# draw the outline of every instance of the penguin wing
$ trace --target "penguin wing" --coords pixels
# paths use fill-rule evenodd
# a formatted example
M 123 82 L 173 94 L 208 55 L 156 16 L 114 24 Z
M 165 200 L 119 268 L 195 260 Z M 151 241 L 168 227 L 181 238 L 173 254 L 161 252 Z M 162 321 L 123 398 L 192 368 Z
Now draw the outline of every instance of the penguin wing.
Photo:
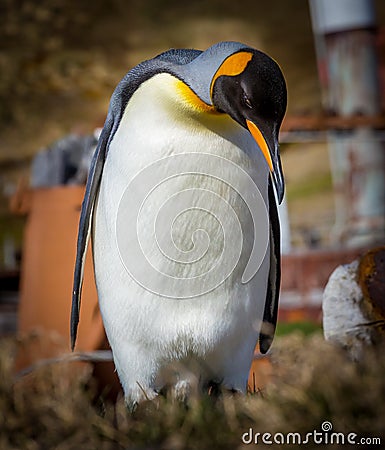
M 77 246 L 73 288 L 72 295 L 72 303 L 70 325 L 71 345 L 71 349 L 74 349 L 77 333 L 79 318 L 81 295 L 85 261 L 91 230 L 92 219 L 94 206 L 100 183 L 106 155 L 107 151 L 107 144 L 109 135 L 112 128 L 111 123 L 107 120 L 99 139 L 98 145 L 95 151 L 92 161 L 87 181 L 85 195 L 82 204 L 78 232 Z
M 71 347 L 73 351 L 75 345 L 79 320 L 82 286 L 86 254 L 90 237 L 93 213 L 102 175 L 104 164 L 108 154 L 108 149 L 114 135 L 119 126 L 125 107 L 134 93 L 142 83 L 158 73 L 167 72 L 175 74 L 179 72 L 177 67 L 189 63 L 203 52 L 198 50 L 186 49 L 176 50 L 172 49 L 159 55 L 153 59 L 145 61 L 136 66 L 126 74 L 117 86 L 111 98 L 109 110 L 91 165 L 87 181 L 85 195 L 82 205 L 79 224 L 73 287 L 70 325 Z
M 271 177 L 269 177 L 268 194 L 270 225 L 270 267 L 268 281 L 266 298 L 262 326 L 259 337 L 259 342 L 260 352 L 264 354 L 268 351 L 272 343 L 274 336 L 276 327 L 281 276 L 280 234 L 280 227 L 277 203 L 276 201 Z

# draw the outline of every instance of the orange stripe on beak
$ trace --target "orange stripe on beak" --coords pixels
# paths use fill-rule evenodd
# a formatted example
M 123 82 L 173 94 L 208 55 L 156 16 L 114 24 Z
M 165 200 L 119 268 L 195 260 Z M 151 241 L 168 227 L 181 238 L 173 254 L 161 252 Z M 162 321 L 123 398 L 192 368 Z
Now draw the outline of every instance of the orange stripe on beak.
M 272 173 L 274 171 L 273 166 L 273 165 L 270 153 L 268 146 L 261 132 L 257 126 L 252 122 L 248 120 L 246 120 L 247 126 L 250 132 L 254 138 L 261 150 Z

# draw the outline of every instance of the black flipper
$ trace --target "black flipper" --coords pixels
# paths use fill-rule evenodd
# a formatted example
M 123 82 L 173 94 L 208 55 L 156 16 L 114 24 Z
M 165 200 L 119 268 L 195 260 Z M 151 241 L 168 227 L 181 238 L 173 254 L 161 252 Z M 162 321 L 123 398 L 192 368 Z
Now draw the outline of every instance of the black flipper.
M 275 332 L 277 319 L 281 277 L 280 233 L 280 227 L 277 204 L 275 197 L 272 181 L 269 176 L 268 195 L 269 206 L 270 226 L 270 266 L 263 321 L 259 337 L 259 342 L 260 352 L 264 354 L 269 350 L 273 340 Z
M 106 155 L 107 143 L 111 128 L 106 121 L 105 126 L 99 139 L 98 145 L 93 158 L 87 181 L 85 196 L 83 200 L 82 205 L 78 231 L 77 247 L 72 296 L 72 303 L 70 324 L 71 348 L 73 350 L 75 345 L 79 320 L 80 304 L 86 254 L 90 237 L 93 211 L 94 206 L 100 183 Z

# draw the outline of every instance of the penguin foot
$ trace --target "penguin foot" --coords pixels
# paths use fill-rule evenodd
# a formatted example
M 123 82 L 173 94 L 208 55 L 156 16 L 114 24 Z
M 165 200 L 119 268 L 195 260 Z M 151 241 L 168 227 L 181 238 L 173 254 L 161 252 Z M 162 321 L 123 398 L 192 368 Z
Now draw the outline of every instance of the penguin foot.
M 174 387 L 174 393 L 173 391 L 174 398 L 178 401 L 185 403 L 187 401 L 190 396 L 191 392 L 191 385 L 189 381 L 185 380 L 179 380 Z
M 136 382 L 136 386 L 132 387 L 125 392 L 125 400 L 126 406 L 129 412 L 132 413 L 137 409 L 138 404 L 147 401 L 155 399 L 159 395 L 154 390 L 148 387 L 143 386 L 138 382 Z

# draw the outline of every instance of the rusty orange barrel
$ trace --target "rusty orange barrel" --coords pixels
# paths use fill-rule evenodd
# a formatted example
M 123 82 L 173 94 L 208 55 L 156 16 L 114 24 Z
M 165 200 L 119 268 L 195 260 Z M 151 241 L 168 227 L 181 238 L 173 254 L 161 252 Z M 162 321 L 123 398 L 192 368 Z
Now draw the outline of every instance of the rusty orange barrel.
M 48 334 L 53 333 L 61 337 L 62 347 L 61 351 L 70 350 L 69 328 L 73 271 L 75 262 L 77 231 L 81 204 L 84 193 L 84 186 L 61 186 L 59 187 L 36 189 L 28 191 L 23 204 L 27 217 L 23 246 L 18 327 L 19 333 L 23 335 L 33 332 Z M 94 280 L 91 252 L 89 247 L 86 264 L 83 290 L 81 318 L 76 349 L 84 351 L 99 349 L 105 340 L 104 330 L 98 307 L 97 296 Z

